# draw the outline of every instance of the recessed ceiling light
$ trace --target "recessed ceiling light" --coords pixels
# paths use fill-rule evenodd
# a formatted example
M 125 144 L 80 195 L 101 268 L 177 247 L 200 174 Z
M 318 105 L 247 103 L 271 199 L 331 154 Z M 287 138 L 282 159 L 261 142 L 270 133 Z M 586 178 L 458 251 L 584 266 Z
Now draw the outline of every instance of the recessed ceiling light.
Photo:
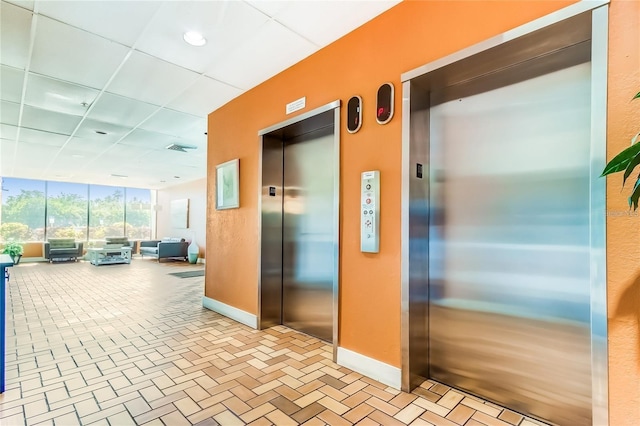
M 197 32 L 193 31 L 189 31 L 183 34 L 184 41 L 191 45 L 199 47 L 205 45 L 207 41 L 203 36 L 203 35 Z

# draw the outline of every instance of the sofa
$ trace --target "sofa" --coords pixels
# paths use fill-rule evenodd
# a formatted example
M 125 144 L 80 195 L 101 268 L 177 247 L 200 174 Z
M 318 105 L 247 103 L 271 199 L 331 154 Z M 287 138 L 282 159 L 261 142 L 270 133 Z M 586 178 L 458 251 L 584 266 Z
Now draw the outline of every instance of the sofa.
M 137 252 L 138 245 L 138 241 L 129 241 L 127 237 L 106 237 L 105 240 L 107 247 L 115 247 L 119 245 L 121 247 L 131 247 L 132 251 L 132 254 Z
M 185 239 L 171 238 L 164 238 L 166 239 L 158 240 L 140 241 L 139 252 L 142 257 L 146 256 L 158 259 L 158 263 L 162 259 L 179 258 L 187 262 L 188 258 L 188 248 L 189 242 L 185 241 Z
M 51 263 L 55 260 L 72 260 L 76 261 L 83 256 L 83 242 L 77 242 L 72 238 L 49 238 L 44 244 L 44 257 Z

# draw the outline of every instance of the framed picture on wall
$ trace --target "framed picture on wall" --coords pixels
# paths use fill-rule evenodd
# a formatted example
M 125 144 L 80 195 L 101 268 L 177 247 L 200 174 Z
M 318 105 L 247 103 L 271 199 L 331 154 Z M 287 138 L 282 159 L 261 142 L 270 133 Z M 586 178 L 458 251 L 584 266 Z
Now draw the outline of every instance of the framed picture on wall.
M 179 229 L 185 229 L 189 228 L 189 223 L 188 219 L 189 213 L 189 199 L 181 199 L 177 200 L 171 200 L 171 227 Z
M 239 159 L 234 159 L 216 166 L 216 209 L 220 210 L 224 209 L 239 208 Z

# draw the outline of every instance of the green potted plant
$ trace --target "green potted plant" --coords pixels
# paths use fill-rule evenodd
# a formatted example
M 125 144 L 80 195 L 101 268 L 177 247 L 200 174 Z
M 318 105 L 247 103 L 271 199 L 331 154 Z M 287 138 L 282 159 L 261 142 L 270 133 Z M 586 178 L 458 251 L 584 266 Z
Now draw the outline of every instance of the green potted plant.
M 23 247 L 21 244 L 14 242 L 9 242 L 4 245 L 3 254 L 9 255 L 12 259 L 15 265 L 19 264 L 21 258 L 23 254 Z
M 640 145 L 639 141 L 640 135 L 640 131 L 632 138 L 630 146 L 622 151 L 611 160 L 605 167 L 601 175 L 602 177 L 613 173 L 624 172 L 623 179 L 623 187 L 629 177 L 640 163 Z M 636 178 L 636 180 L 630 196 L 628 199 L 629 207 L 633 207 L 634 211 L 637 210 L 640 197 L 640 173 Z M 640 91 L 631 99 L 634 100 L 640 98 Z

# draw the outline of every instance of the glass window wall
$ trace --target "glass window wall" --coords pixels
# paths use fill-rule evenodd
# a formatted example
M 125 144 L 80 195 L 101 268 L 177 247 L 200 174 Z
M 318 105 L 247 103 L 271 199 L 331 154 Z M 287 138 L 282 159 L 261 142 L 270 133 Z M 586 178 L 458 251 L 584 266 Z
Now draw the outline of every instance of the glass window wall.
M 124 198 L 125 188 L 108 186 L 90 185 L 89 190 L 90 197 L 89 212 L 89 240 L 102 240 L 106 237 L 120 237 L 126 235 L 125 228 L 125 209 Z
M 43 241 L 45 232 L 45 181 L 22 179 L 2 179 L 0 195 L 0 243 L 12 241 L 18 242 L 29 241 Z
M 56 237 L 71 238 L 82 241 L 93 240 L 102 240 L 106 237 L 126 236 L 131 239 L 151 239 L 152 212 L 151 191 L 147 189 L 116 187 L 12 178 L 1 178 L 0 205 L 0 244 L 8 241 L 25 242 L 37 242 Z

